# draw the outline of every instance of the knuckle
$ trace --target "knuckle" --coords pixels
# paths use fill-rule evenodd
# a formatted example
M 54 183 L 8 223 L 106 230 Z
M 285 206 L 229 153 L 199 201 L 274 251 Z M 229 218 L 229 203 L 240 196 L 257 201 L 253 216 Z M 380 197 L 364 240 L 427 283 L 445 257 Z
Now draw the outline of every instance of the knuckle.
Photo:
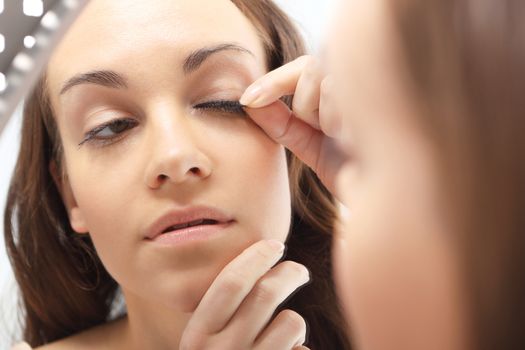
M 275 256 L 275 250 L 271 247 L 269 243 L 265 241 L 260 244 L 256 245 L 254 252 L 255 252 L 256 258 L 267 260 L 273 259 Z
M 300 101 L 298 99 L 294 99 L 292 105 L 292 109 L 294 113 L 298 116 L 305 117 L 309 114 L 309 112 L 305 105 Z
M 234 269 L 229 269 L 231 270 L 226 271 L 219 284 L 219 288 L 220 288 L 226 293 L 237 294 L 243 290 L 244 288 L 246 278 L 244 274 Z
M 304 58 L 304 62 L 303 75 L 307 76 L 310 79 L 315 78 L 320 80 L 321 74 L 321 72 L 318 60 L 315 57 L 311 56 L 303 56 Z M 319 84 L 319 81 L 316 82 Z
M 272 303 L 278 298 L 278 294 L 276 290 L 272 284 L 267 281 L 263 279 L 263 280 L 259 281 L 253 291 L 253 296 L 258 302 L 263 303 Z
M 320 86 L 321 96 L 324 97 L 329 97 L 332 89 L 332 81 L 330 77 L 325 77 L 321 82 Z
M 287 89 L 288 83 L 288 81 L 283 79 L 284 80 L 278 80 L 274 82 L 273 81 L 273 86 L 279 91 L 283 91 Z
M 310 55 L 303 55 L 299 57 L 298 57 L 296 61 L 300 62 L 300 63 L 305 65 L 305 67 L 307 66 L 311 66 L 316 64 L 316 60 L 314 56 Z
M 306 321 L 297 312 L 290 310 L 283 310 L 280 314 L 284 327 L 294 334 L 305 333 L 306 331 Z

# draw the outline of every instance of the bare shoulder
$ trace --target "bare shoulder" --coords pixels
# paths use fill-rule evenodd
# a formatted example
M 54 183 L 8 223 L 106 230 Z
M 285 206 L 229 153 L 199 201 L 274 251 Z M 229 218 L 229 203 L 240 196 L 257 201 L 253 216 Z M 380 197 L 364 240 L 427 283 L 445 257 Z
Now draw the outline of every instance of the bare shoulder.
M 117 349 L 121 348 L 122 344 L 119 344 L 119 339 L 122 339 L 121 335 L 124 329 L 125 319 L 121 319 L 110 322 L 104 324 L 74 335 L 46 345 L 33 349 L 36 350 L 79 350 L 98 349 L 102 350 L 109 349 Z

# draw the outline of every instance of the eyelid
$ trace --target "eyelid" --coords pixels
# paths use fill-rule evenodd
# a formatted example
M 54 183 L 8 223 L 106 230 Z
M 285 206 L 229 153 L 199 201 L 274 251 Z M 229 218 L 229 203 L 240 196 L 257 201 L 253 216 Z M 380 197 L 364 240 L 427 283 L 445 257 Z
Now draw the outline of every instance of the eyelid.
M 137 126 L 139 122 L 135 119 L 131 117 L 122 117 L 120 118 L 115 118 L 99 125 L 91 129 L 85 133 L 83 139 L 78 146 L 80 147 L 84 144 L 91 141 L 99 141 L 104 142 L 102 141 L 110 142 L 121 135 Z M 112 137 L 103 137 L 97 138 L 97 135 L 101 132 L 106 128 L 121 122 L 127 122 L 132 126 L 121 132 Z

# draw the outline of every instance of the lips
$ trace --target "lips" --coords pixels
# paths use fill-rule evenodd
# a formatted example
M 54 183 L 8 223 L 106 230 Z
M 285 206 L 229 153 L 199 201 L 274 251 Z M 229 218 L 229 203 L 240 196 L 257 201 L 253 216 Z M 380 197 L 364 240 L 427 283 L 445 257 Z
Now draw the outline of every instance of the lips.
M 182 232 L 186 232 L 190 229 L 201 227 L 220 226 L 234 222 L 233 218 L 225 214 L 216 208 L 206 207 L 193 207 L 180 210 L 170 211 L 158 218 L 149 228 L 146 233 L 145 238 L 148 239 L 153 240 L 159 236 L 164 235 L 168 233 L 175 234 L 179 231 Z
M 183 223 L 171 226 L 166 229 L 161 233 L 163 234 L 175 231 L 186 228 L 204 225 L 215 225 L 219 223 L 218 221 L 210 219 L 200 219 L 190 222 Z

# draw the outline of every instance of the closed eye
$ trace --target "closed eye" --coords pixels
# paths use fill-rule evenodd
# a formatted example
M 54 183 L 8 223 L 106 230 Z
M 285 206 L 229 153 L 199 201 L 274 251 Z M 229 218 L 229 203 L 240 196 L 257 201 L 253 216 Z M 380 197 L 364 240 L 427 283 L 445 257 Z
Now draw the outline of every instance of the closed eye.
M 198 110 L 206 110 L 223 113 L 236 115 L 241 116 L 247 116 L 247 115 L 243 107 L 238 101 L 226 100 L 216 100 L 214 101 L 210 101 L 197 104 L 192 107 Z

